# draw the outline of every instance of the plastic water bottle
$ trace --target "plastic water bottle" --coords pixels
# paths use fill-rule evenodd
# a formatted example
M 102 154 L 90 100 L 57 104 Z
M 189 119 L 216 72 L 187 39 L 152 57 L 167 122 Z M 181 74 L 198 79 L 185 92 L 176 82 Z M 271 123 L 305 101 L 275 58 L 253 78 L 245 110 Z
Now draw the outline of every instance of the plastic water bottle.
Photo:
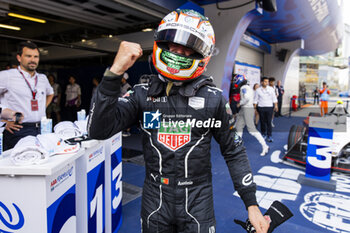
M 85 109 L 80 110 L 82 111 L 77 112 L 77 119 L 78 121 L 82 121 L 86 119 L 86 113 Z
M 42 117 L 41 120 L 41 134 L 53 133 L 52 132 L 52 119 L 47 119 L 46 117 Z

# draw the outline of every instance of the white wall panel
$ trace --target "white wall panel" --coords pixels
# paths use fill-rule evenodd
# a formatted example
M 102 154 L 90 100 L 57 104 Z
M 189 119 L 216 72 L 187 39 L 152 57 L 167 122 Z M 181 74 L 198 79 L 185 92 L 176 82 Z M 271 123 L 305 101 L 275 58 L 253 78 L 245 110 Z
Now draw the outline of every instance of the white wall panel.
M 236 61 L 243 62 L 241 63 L 246 63 L 257 66 L 263 68 L 264 60 L 263 53 L 262 53 L 251 48 L 247 47 L 243 45 L 240 45 L 239 49 L 238 49 L 236 57 Z

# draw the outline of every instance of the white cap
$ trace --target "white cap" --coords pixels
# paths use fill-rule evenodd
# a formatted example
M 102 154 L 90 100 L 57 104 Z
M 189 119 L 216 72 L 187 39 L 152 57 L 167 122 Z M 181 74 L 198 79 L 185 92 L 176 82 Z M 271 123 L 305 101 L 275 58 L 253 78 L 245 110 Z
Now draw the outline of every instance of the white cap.
M 126 81 L 129 77 L 128 72 L 127 74 L 126 71 L 123 75 L 123 77 Z

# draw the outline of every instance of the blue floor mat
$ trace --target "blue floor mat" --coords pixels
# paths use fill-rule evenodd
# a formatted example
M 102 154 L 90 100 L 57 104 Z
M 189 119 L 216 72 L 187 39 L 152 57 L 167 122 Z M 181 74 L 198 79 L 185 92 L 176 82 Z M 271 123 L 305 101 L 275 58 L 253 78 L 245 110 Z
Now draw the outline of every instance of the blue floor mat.
M 257 195 L 260 208 L 263 213 L 265 212 L 267 207 L 275 200 L 279 200 L 289 208 L 293 212 L 294 216 L 289 220 L 277 228 L 273 233 L 296 233 L 337 232 L 341 233 L 350 232 L 350 177 L 342 174 L 333 174 L 332 177 L 338 180 L 337 191 L 333 192 L 319 189 L 307 186 L 302 186 L 296 182 L 297 176 L 304 173 L 303 169 L 294 167 L 278 162 L 285 152 L 284 147 L 287 143 L 289 128 L 294 124 L 302 124 L 303 118 L 294 117 L 290 118 L 275 118 L 275 127 L 273 131 L 274 142 L 267 144 L 271 147 L 267 156 L 260 157 L 261 147 L 255 138 L 244 131 L 243 138 L 254 175 L 255 182 L 257 183 Z M 217 228 L 216 232 L 222 233 L 241 232 L 245 232 L 242 228 L 233 222 L 233 219 L 245 220 L 247 217 L 247 212 L 241 199 L 235 195 L 233 185 L 225 162 L 220 152 L 219 146 L 213 139 L 211 148 L 215 213 L 217 222 Z M 119 232 L 124 233 L 140 233 L 140 215 L 141 197 L 123 206 L 123 223 Z M 123 181 L 136 185 L 141 187 L 144 179 L 144 167 L 128 163 L 123 164 Z

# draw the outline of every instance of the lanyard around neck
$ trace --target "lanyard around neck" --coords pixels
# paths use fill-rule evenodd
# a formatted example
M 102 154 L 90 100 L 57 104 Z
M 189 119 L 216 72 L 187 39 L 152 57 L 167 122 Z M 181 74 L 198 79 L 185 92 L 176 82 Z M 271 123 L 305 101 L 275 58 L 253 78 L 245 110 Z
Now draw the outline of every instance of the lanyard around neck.
M 35 81 L 34 88 L 33 90 L 30 84 L 26 78 L 25 77 L 23 73 L 19 68 L 18 70 L 20 74 L 21 74 L 30 90 L 31 90 L 33 98 L 34 99 L 35 99 L 37 91 L 36 89 L 38 80 L 37 74 L 35 77 Z

